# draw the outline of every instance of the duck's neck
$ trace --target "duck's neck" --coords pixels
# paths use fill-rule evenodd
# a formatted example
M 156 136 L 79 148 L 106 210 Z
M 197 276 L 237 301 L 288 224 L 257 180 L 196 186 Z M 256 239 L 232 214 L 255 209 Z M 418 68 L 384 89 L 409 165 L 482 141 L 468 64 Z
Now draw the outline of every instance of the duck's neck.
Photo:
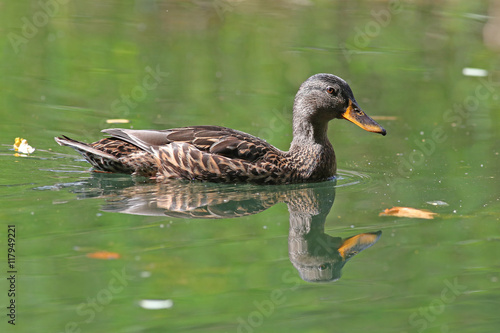
M 327 148 L 331 148 L 331 145 L 327 135 L 328 121 L 323 121 L 319 119 L 315 119 L 309 116 L 309 113 L 297 112 L 294 109 L 293 122 L 293 140 L 291 144 L 290 151 L 301 150 L 312 145 L 318 145 Z
M 294 112 L 293 127 L 293 138 L 288 155 L 293 160 L 299 160 L 301 167 L 297 169 L 303 179 L 312 180 L 320 180 L 329 178 L 335 175 L 336 169 L 335 153 L 327 135 L 328 124 L 328 120 L 316 119 L 311 119 L 310 115 L 314 113 L 302 112 Z

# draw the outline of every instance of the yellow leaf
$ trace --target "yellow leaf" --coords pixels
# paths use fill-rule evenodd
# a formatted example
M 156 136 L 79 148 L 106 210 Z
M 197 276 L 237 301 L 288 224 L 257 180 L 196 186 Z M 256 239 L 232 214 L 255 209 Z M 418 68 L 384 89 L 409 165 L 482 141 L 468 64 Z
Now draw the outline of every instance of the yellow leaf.
M 119 259 L 120 257 L 121 256 L 117 253 L 105 251 L 96 251 L 98 252 L 89 253 L 86 255 L 88 258 L 106 260 Z

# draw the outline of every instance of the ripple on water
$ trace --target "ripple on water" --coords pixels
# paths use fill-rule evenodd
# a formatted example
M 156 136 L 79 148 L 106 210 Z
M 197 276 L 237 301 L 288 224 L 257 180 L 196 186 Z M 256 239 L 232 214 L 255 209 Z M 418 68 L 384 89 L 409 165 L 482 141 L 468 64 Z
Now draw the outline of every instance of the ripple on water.
M 368 174 L 356 171 L 348 170 L 338 170 L 336 178 L 337 180 L 336 188 L 343 187 L 348 187 L 360 184 L 366 184 L 372 182 L 372 177 Z

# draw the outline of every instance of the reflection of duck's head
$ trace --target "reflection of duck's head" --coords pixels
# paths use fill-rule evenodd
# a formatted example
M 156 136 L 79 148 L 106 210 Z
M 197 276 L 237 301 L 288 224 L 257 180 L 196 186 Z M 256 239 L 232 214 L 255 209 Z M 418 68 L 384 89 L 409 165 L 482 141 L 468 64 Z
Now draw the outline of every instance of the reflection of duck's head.
M 355 255 L 376 243 L 380 237 L 381 231 L 370 233 L 364 233 L 353 236 L 343 240 L 339 237 L 332 237 L 319 231 L 312 230 L 306 234 L 294 234 L 289 236 L 289 258 L 294 266 L 298 271 L 302 279 L 309 282 L 328 282 L 338 280 L 341 276 L 341 270 L 347 261 Z
M 358 253 L 376 243 L 380 237 L 381 231 L 370 233 L 363 233 L 344 239 L 325 234 L 324 229 L 326 218 L 330 211 L 335 197 L 334 189 L 326 187 L 318 186 L 295 193 L 291 192 L 287 196 L 286 200 L 290 214 L 290 225 L 288 243 L 290 260 L 299 273 L 302 279 L 309 282 L 326 282 L 338 280 L 341 275 L 341 270 L 347 261 Z

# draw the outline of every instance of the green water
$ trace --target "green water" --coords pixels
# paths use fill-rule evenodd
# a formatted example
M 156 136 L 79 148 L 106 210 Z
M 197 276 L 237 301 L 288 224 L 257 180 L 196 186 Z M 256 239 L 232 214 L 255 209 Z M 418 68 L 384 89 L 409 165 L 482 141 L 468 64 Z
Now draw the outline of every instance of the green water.
M 1 120 L 0 230 L 2 331 L 47 332 L 496 332 L 500 327 L 500 250 L 500 56 L 500 4 L 496 1 L 452 1 L 445 4 L 420 1 L 148 1 L 62 1 L 0 1 L 1 66 L 0 85 Z M 270 187 L 172 182 L 162 187 L 124 175 L 96 175 L 71 148 L 57 146 L 52 137 L 62 134 L 88 143 L 101 138 L 100 129 L 111 127 L 154 129 L 206 124 L 221 125 L 252 133 L 287 151 L 291 138 L 291 108 L 298 86 L 310 75 L 322 72 L 337 74 L 348 81 L 360 106 L 389 132 L 385 137 L 364 131 L 350 123 L 336 119 L 329 126 L 329 136 L 336 151 L 340 173 L 338 180 L 310 185 Z M 345 239 L 358 234 L 376 235 L 382 234 L 345 264 L 337 254 Z M 395 206 L 408 206 L 440 213 L 434 220 L 379 216 L 380 211 Z M 15 225 L 15 297 L 8 297 L 8 225 Z M 15 137 L 24 137 L 37 150 L 29 156 L 15 156 L 12 147 Z M 101 250 L 119 254 L 118 260 L 98 260 L 86 256 Z M 10 299 L 16 303 L 16 326 L 7 323 Z M 106 119 L 130 119 L 128 124 L 107 124 Z M 162 309 L 151 309 L 146 300 L 157 300 Z M 337 280 L 314 284 L 311 280 Z

